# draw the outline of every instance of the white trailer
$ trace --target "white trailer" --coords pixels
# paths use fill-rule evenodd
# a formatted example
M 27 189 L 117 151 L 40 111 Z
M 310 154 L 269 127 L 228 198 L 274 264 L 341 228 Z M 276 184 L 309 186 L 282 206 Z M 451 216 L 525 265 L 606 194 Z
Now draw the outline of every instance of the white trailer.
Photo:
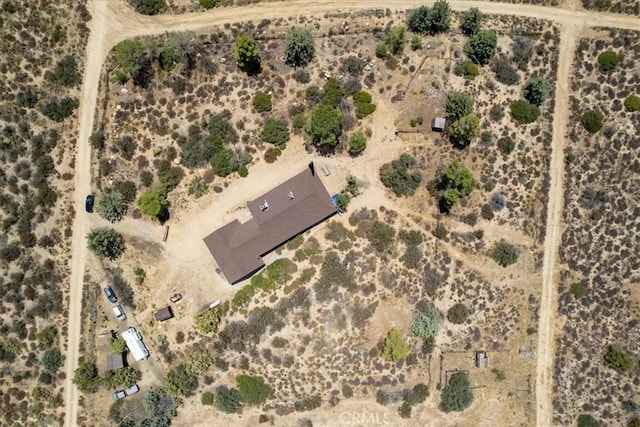
M 133 356 L 136 361 L 139 361 L 145 359 L 149 356 L 148 350 L 142 341 L 142 338 L 138 331 L 133 327 L 131 327 L 121 333 L 121 334 L 130 352 Z

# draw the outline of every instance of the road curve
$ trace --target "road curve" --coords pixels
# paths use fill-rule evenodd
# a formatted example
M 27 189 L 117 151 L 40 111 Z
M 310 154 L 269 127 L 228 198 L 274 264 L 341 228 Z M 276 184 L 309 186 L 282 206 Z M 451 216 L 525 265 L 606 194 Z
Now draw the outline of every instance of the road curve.
M 169 31 L 203 31 L 228 23 L 260 19 L 274 19 L 300 15 L 314 15 L 330 12 L 380 8 L 406 9 L 424 5 L 424 1 L 353 0 L 348 2 L 337 0 L 318 1 L 310 0 L 295 0 L 255 4 L 247 6 L 213 9 L 209 11 L 179 15 L 144 16 L 135 13 L 122 1 L 93 0 L 89 3 L 92 19 L 88 25 L 90 31 L 79 112 L 79 135 L 77 142 L 74 202 L 76 209 L 73 232 L 68 318 L 67 357 L 65 363 L 66 380 L 64 386 L 65 426 L 73 427 L 77 426 L 78 402 L 77 390 L 72 382 L 73 372 L 77 366 L 81 333 L 82 286 L 87 252 L 84 240 L 88 227 L 83 207 L 83 198 L 91 189 L 90 163 L 91 155 L 88 140 L 93 127 L 100 77 L 105 57 L 118 42 L 132 37 L 159 34 Z M 543 268 L 543 286 L 541 299 L 536 389 L 537 403 L 537 426 L 552 426 L 552 377 L 556 294 L 554 274 L 559 242 L 562 207 L 563 179 L 563 145 L 566 120 L 568 77 L 575 42 L 574 31 L 583 27 L 612 27 L 624 29 L 640 29 L 640 17 L 520 4 L 506 4 L 482 1 L 450 0 L 449 4 L 454 11 L 477 7 L 487 14 L 501 14 L 537 18 L 556 22 L 562 25 L 557 83 L 550 173 L 551 181 L 548 205 Z

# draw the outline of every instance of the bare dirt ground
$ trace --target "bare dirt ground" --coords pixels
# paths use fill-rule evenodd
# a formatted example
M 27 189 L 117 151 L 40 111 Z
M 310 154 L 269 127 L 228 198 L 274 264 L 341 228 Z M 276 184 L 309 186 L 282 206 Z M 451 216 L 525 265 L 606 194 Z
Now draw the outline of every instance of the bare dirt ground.
M 104 58 L 114 44 L 127 38 L 140 35 L 156 34 L 169 30 L 181 31 L 188 30 L 202 31 L 226 22 L 303 14 L 317 14 L 331 10 L 350 10 L 388 6 L 386 2 L 379 1 L 357 2 L 330 2 L 318 3 L 309 1 L 291 2 L 284 7 L 278 3 L 246 7 L 241 9 L 222 9 L 203 14 L 191 14 L 179 16 L 145 17 L 134 14 L 120 2 L 98 2 L 91 2 L 93 19 L 90 23 L 91 30 L 81 104 L 80 136 L 77 159 L 76 194 L 74 198 L 78 203 L 73 244 L 71 293 L 69 313 L 69 345 L 70 351 L 65 368 L 67 381 L 65 385 L 65 423 L 70 426 L 75 425 L 77 416 L 77 399 L 75 389 L 71 383 L 74 368 L 77 364 L 77 352 L 82 282 L 86 252 L 83 239 L 88 226 L 82 218 L 80 201 L 90 188 L 90 156 L 87 142 L 93 123 L 99 77 Z M 564 122 L 556 117 L 554 124 L 553 157 L 551 163 L 552 189 L 549 200 L 547 235 L 554 243 L 545 242 L 545 275 L 540 319 L 548 319 L 548 325 L 541 324 L 548 335 L 547 344 L 552 343 L 553 325 L 554 284 L 553 277 L 554 255 L 557 251 L 557 231 L 548 231 L 559 227 L 560 216 L 557 212 L 557 206 L 561 205 L 562 171 L 562 139 L 556 128 L 564 129 Z M 509 13 L 552 20 L 564 25 L 561 34 L 560 58 L 571 56 L 567 51 L 572 45 L 571 32 L 565 34 L 567 25 L 583 26 L 594 22 L 598 25 L 626 28 L 637 28 L 640 21 L 636 18 L 518 5 L 509 6 Z M 551 425 L 542 421 L 551 416 L 551 382 L 546 380 L 553 358 L 552 346 L 546 345 L 545 349 L 552 349 L 539 360 L 539 368 L 538 411 L 538 425 Z M 478 7 L 486 13 L 505 13 L 503 5 L 485 2 L 456 2 L 450 4 L 455 9 L 466 9 L 473 6 Z M 415 7 L 419 2 L 400 1 L 393 4 L 398 8 Z M 172 242 L 166 246 L 177 256 L 184 256 L 184 248 L 171 249 Z M 260 178 L 260 170 L 257 166 L 251 173 Z M 566 84 L 566 80 L 558 79 L 558 88 Z M 556 100 L 556 112 L 563 101 Z M 193 235 L 194 241 L 199 241 L 201 234 Z M 250 193 L 242 195 L 242 200 L 249 198 Z M 185 228 L 185 241 L 190 230 Z M 208 221 L 206 226 L 211 227 L 212 223 Z M 213 207 L 210 212 L 218 212 Z

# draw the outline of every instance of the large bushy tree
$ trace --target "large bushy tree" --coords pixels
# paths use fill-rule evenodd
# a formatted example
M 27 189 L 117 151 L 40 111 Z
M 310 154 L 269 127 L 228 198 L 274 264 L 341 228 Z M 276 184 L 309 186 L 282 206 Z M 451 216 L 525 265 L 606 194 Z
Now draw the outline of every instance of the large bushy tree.
M 239 67 L 244 70 L 250 72 L 256 72 L 260 67 L 259 47 L 254 38 L 245 33 L 243 33 L 236 39 L 235 44 L 234 57 Z
M 87 235 L 88 248 L 97 255 L 103 257 L 114 260 L 124 253 L 126 247 L 123 236 L 113 229 L 106 227 L 102 227 L 100 228 L 92 229 Z
M 285 62 L 289 65 L 295 67 L 303 67 L 310 63 L 315 58 L 315 44 L 313 36 L 309 30 L 302 28 L 293 27 L 287 34 L 285 38 Z
M 402 335 L 398 330 L 394 328 L 388 334 L 384 341 L 384 346 L 382 355 L 385 360 L 392 362 L 396 362 L 400 360 L 405 358 L 409 353 L 409 349 Z
M 412 171 L 416 164 L 416 160 L 410 155 L 405 153 L 400 156 L 400 158 L 385 164 L 380 168 L 380 179 L 384 186 L 394 191 L 397 196 L 409 196 L 413 195 L 419 186 L 422 180 L 422 174 L 418 171 Z
M 551 84 L 545 79 L 541 77 L 534 77 L 525 85 L 524 90 L 524 96 L 526 100 L 530 103 L 534 105 L 539 106 L 547 99 L 552 89 Z
M 88 361 L 79 364 L 78 368 L 74 372 L 73 382 L 80 391 L 84 393 L 92 393 L 97 391 L 100 381 L 95 363 Z
M 406 25 L 401 24 L 394 27 L 390 28 L 387 32 L 385 36 L 385 43 L 388 47 L 390 51 L 394 55 L 402 53 L 406 44 L 407 39 L 406 32 Z
M 478 134 L 480 121 L 475 114 L 469 114 L 462 117 L 453 123 L 448 130 L 449 136 L 452 142 L 459 147 L 464 147 L 468 146 L 473 138 Z
M 441 208 L 445 211 L 449 211 L 458 202 L 460 198 L 469 195 L 477 185 L 471 173 L 460 161 L 456 159 L 446 168 L 441 172 L 437 180 L 436 187 L 439 191 Z
M 166 211 L 168 203 L 166 199 L 166 193 L 160 189 L 156 188 L 147 191 L 141 195 L 137 202 L 138 207 L 142 213 L 150 216 L 155 219 L 158 219 L 162 217 Z
M 270 391 L 269 387 L 265 384 L 263 379 L 259 377 L 254 377 L 247 375 L 240 375 L 236 377 L 236 382 L 241 400 L 245 403 L 251 405 L 258 405 L 266 401 Z
M 452 375 L 447 385 L 441 393 L 441 398 L 440 409 L 445 412 L 462 411 L 471 405 L 474 398 L 466 372 L 459 372 Z
M 454 122 L 465 116 L 470 115 L 473 111 L 474 100 L 470 95 L 464 92 L 452 92 L 447 97 L 445 109 L 447 118 L 450 122 Z
M 312 110 L 305 126 L 305 131 L 310 141 L 315 147 L 321 151 L 330 151 L 334 149 L 338 143 L 338 138 L 342 131 L 342 115 L 340 111 L 328 105 L 320 104 Z
M 477 8 L 472 8 L 462 13 L 460 20 L 460 28 L 463 33 L 464 34 L 470 37 L 475 36 L 480 30 L 482 24 L 483 16 L 482 12 Z
M 474 36 L 467 41 L 464 47 L 464 51 L 472 62 L 479 65 L 487 65 L 496 53 L 497 45 L 497 33 L 493 30 L 481 30 Z
M 416 313 L 413 318 L 411 325 L 411 329 L 414 334 L 424 339 L 434 338 L 440 330 L 442 323 L 442 317 L 438 309 L 432 306 L 425 311 Z
M 425 6 L 420 6 L 409 13 L 407 21 L 408 27 L 412 32 L 427 35 L 435 35 L 447 31 L 450 27 L 451 15 L 450 8 L 446 0 L 437 0 L 434 4 L 432 8 Z
M 98 198 L 95 211 L 102 217 L 112 223 L 114 223 L 123 219 L 127 210 L 127 204 L 123 196 L 120 192 L 111 190 L 112 191 L 104 191 Z

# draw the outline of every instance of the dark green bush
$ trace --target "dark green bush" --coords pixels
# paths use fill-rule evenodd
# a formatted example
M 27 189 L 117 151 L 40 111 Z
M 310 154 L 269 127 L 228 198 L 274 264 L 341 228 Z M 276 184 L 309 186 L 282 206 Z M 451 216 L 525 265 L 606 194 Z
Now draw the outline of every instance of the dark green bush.
M 43 114 L 50 119 L 56 122 L 62 122 L 66 118 L 70 116 L 79 105 L 78 99 L 67 97 L 60 99 L 53 97 L 41 104 L 40 110 Z
M 204 392 L 201 397 L 201 403 L 204 405 L 213 405 L 214 401 L 214 397 L 213 393 L 209 392 Z
M 575 282 L 570 285 L 570 293 L 577 299 L 582 297 L 586 294 L 587 288 L 587 284 L 584 282 Z
M 519 254 L 517 249 L 514 245 L 510 244 L 503 240 L 497 243 L 492 252 L 492 257 L 497 263 L 503 267 L 506 267 L 516 262 L 518 258 Z
M 520 77 L 516 69 L 511 65 L 510 61 L 505 58 L 500 58 L 494 63 L 493 70 L 495 74 L 496 80 L 506 85 L 514 85 L 518 83 L 520 79 Z
M 272 96 L 264 92 L 258 91 L 255 95 L 253 101 L 253 106 L 255 110 L 259 113 L 265 112 L 267 111 L 271 111 L 272 107 Z
M 422 175 L 417 171 L 411 173 L 410 170 L 414 168 L 416 164 L 415 158 L 407 154 L 402 154 L 400 158 L 389 163 L 384 164 L 380 169 L 380 178 L 384 186 L 393 190 L 397 196 L 409 196 L 413 195 L 419 186 L 422 180 Z
M 600 427 L 600 423 L 594 417 L 589 414 L 580 414 L 577 420 L 577 426 L 580 427 Z
M 290 138 L 289 130 L 287 125 L 282 121 L 269 118 L 265 122 L 263 129 L 261 133 L 261 139 L 266 142 L 273 144 L 281 149 L 283 149 Z
M 473 79 L 479 75 L 479 70 L 478 66 L 469 60 L 466 60 L 456 65 L 455 72 L 458 75 L 463 76 L 468 79 Z
M 509 137 L 504 137 L 499 139 L 497 143 L 500 150 L 504 155 L 509 154 L 514 150 L 515 146 L 515 142 Z
M 616 52 L 611 50 L 607 50 L 599 54 L 597 59 L 599 67 L 602 71 L 610 71 L 616 68 L 620 60 L 619 56 Z
M 583 126 L 590 134 L 594 134 L 598 132 L 602 127 L 603 115 L 596 111 L 591 110 L 586 112 L 580 116 L 580 121 Z
M 528 124 L 533 122 L 540 116 L 540 111 L 538 107 L 529 103 L 528 101 L 524 100 L 517 100 L 511 104 L 511 117 L 516 121 L 521 124 Z
M 620 373 L 629 372 L 633 370 L 636 366 L 637 362 L 633 357 L 633 356 L 626 351 L 621 347 L 616 345 L 609 345 L 605 354 L 604 359 L 606 366 Z
M 467 319 L 470 312 L 468 308 L 464 304 L 460 303 L 456 303 L 448 310 L 447 315 L 447 319 L 452 323 L 456 324 L 460 324 L 465 323 Z
M 447 386 L 441 391 L 441 398 L 440 409 L 445 412 L 462 411 L 471 405 L 474 399 L 467 374 L 463 372 L 459 372 L 452 375 Z
M 640 97 L 637 96 L 633 94 L 631 94 L 626 98 L 624 102 L 624 106 L 627 111 L 632 112 L 640 111 Z

